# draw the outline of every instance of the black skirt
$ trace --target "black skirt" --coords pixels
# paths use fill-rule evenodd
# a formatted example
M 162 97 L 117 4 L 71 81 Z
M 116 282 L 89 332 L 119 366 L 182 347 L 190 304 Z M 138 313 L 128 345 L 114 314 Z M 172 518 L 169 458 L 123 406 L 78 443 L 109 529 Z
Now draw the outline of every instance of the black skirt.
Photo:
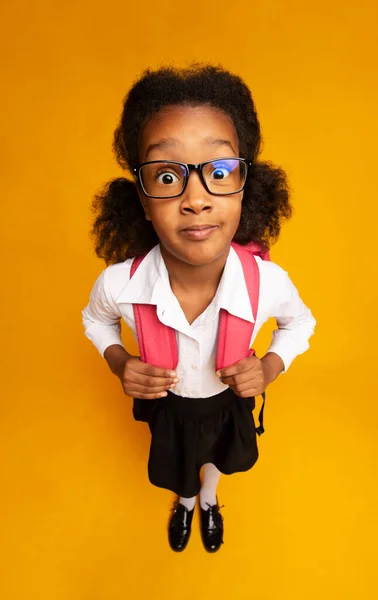
M 185 398 L 168 391 L 168 396 L 160 399 L 152 400 L 134 399 L 133 415 L 136 420 L 147 422 L 152 434 L 148 466 L 149 479 L 152 484 L 169 490 L 183 497 L 192 497 L 198 494 L 201 486 L 199 473 L 202 466 L 207 463 L 212 463 L 224 474 L 246 471 L 252 468 L 259 457 L 256 434 L 264 431 L 262 423 L 264 403 L 260 413 L 260 427 L 256 428 L 252 411 L 255 406 L 255 398 L 240 398 L 229 388 L 217 395 L 207 398 Z

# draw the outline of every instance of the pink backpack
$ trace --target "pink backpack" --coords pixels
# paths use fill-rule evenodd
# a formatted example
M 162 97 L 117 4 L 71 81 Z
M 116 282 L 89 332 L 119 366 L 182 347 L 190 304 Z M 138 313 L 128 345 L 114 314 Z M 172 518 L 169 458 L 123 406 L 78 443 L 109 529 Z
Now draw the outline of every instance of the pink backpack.
M 178 362 L 178 352 L 176 336 L 176 331 L 172 328 L 161 323 L 156 314 L 156 306 L 147 304 L 133 304 L 140 357 L 143 362 L 156 366 L 174 370 Z M 222 309 L 220 315 L 216 366 L 217 370 L 235 363 L 243 358 L 255 354 L 254 350 L 249 347 L 255 324 L 239 318 Z M 242 265 L 251 303 L 253 316 L 256 320 L 258 307 L 260 282 L 259 269 L 254 255 L 260 256 L 264 260 L 270 260 L 269 252 L 264 252 L 258 244 L 253 243 L 243 246 L 232 242 L 232 247 L 237 253 Z M 255 431 L 260 435 L 264 432 L 262 419 L 266 393 L 262 393 L 263 403 L 259 417 L 260 425 Z M 143 260 L 145 256 L 134 258 L 131 268 L 130 276 L 131 278 Z

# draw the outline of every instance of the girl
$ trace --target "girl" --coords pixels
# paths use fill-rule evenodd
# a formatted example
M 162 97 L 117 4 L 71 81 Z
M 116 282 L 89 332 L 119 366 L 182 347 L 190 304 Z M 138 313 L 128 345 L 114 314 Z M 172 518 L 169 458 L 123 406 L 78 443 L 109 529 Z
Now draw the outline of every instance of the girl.
M 282 220 L 292 216 L 284 171 L 258 160 L 261 140 L 259 123 L 250 91 L 240 78 L 219 67 L 198 64 L 186 69 L 162 68 L 155 71 L 147 70 L 133 86 L 125 99 L 120 123 L 115 132 L 113 146 L 118 163 L 133 174 L 133 178 L 118 178 L 109 182 L 94 200 L 95 219 L 92 231 L 97 255 L 108 264 L 95 283 L 88 304 L 82 312 L 85 334 L 95 345 L 121 383 L 125 394 L 134 398 L 134 418 L 148 422 L 152 434 L 148 470 L 150 482 L 178 494 L 167 532 L 172 550 L 183 551 L 189 540 L 196 497 L 199 492 L 202 540 L 206 550 L 216 552 L 223 542 L 223 518 L 220 514 L 216 491 L 220 475 L 249 470 L 259 457 L 253 416 L 254 398 L 287 369 L 296 356 L 308 349 L 315 322 L 310 310 L 304 305 L 286 272 L 277 265 L 256 256 L 260 277 L 260 294 L 257 314 L 253 314 L 241 263 L 231 241 L 244 245 L 252 241 L 260 245 L 262 255 L 278 237 Z M 176 370 L 170 370 L 143 362 L 124 348 L 120 335 L 121 317 L 136 335 L 134 308 L 138 304 L 154 304 L 159 321 L 176 331 L 179 358 Z M 278 326 L 267 354 L 260 359 L 252 355 L 216 373 L 215 362 L 220 309 L 255 325 L 251 345 L 265 320 L 275 316 Z M 131 277 L 133 258 L 144 256 L 143 260 Z M 203 481 L 201 486 L 200 470 L 203 466 Z

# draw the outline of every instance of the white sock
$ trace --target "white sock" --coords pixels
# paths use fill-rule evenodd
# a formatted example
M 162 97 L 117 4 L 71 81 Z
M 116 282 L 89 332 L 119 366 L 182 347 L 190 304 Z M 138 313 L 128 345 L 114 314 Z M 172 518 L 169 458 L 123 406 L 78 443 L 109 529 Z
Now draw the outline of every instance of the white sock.
M 216 492 L 221 473 L 212 463 L 208 463 L 204 465 L 203 472 L 203 483 L 200 492 L 200 505 L 203 510 L 208 510 L 209 506 L 207 505 L 213 506 L 217 504 Z
M 180 497 L 179 499 L 179 503 L 186 507 L 189 511 L 192 511 L 194 509 L 196 502 L 196 496 L 189 498 Z

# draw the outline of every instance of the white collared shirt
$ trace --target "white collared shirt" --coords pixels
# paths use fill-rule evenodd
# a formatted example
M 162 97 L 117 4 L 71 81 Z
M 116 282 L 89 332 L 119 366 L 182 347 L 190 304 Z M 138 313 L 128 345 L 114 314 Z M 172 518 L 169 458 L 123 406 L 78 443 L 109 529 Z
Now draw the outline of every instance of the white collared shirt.
M 89 303 L 81 312 L 86 337 L 92 341 L 102 356 L 109 345 L 116 344 L 124 346 L 121 337 L 121 317 L 131 329 L 137 339 L 133 308 L 133 303 L 153 304 L 157 306 L 157 315 L 160 321 L 176 330 L 179 360 L 176 371 L 180 381 L 171 391 L 184 397 L 210 397 L 228 388 L 215 375 L 219 314 L 221 307 L 234 315 L 255 324 L 250 346 L 252 345 L 262 325 L 271 317 L 275 317 L 278 327 L 273 333 L 272 342 L 268 351 L 277 353 L 283 360 L 286 371 L 295 357 L 309 349 L 309 338 L 313 333 L 316 322 L 309 308 L 302 302 L 297 290 L 284 270 L 275 263 L 256 257 L 260 273 L 260 291 L 257 315 L 253 315 L 242 266 L 235 250 L 231 247 L 216 294 L 208 308 L 190 325 L 170 285 L 169 275 L 158 244 L 148 253 L 130 280 L 130 270 L 133 259 L 109 266 L 101 272 L 92 289 Z

